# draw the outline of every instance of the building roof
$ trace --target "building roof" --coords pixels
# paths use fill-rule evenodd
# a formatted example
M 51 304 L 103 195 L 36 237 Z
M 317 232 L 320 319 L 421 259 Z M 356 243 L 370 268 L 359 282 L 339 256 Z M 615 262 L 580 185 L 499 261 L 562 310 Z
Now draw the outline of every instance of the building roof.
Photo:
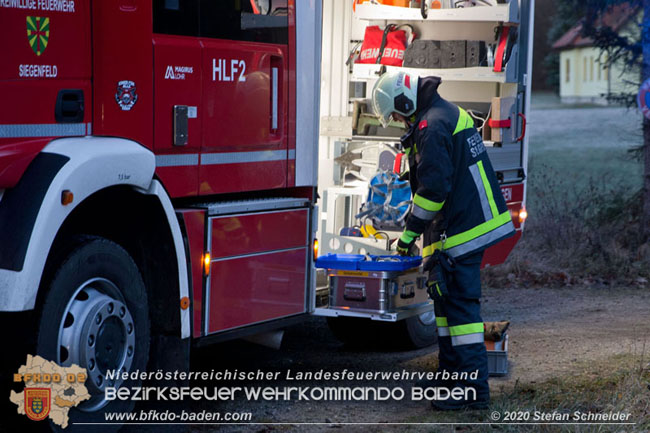
M 631 6 L 628 2 L 610 6 L 599 20 L 599 25 L 610 27 L 613 31 L 618 31 L 632 19 L 639 12 L 640 6 L 637 4 Z M 582 19 L 557 40 L 552 47 L 555 49 L 567 49 L 577 47 L 587 47 L 593 45 L 593 38 L 582 36 L 583 24 Z

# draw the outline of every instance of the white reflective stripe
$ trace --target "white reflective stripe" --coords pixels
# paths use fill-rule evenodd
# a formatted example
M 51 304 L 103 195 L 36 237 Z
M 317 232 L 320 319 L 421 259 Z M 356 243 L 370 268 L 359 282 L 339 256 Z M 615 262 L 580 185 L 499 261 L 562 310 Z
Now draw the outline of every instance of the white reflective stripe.
M 412 211 L 412 215 L 416 216 L 418 218 L 426 221 L 430 221 L 434 219 L 434 218 L 437 213 L 437 211 L 430 211 L 426 210 L 415 204 L 414 203 Z
M 241 163 L 259 162 L 278 161 L 286 160 L 289 152 L 289 159 L 292 159 L 291 154 L 293 153 L 295 159 L 295 151 L 279 150 L 273 151 L 238 152 L 201 154 L 201 165 L 217 165 Z
M 91 128 L 90 123 L 57 123 L 55 124 L 8 124 L 0 125 L 0 138 L 45 137 L 82 136 L 86 135 Z
M 475 164 L 469 167 L 473 179 L 477 188 L 485 220 L 487 221 L 493 218 L 489 202 L 482 179 L 478 165 Z
M 446 337 L 450 336 L 449 328 L 447 327 L 438 326 L 438 336 L 441 337 Z
M 179 154 L 175 155 L 156 155 L 156 166 L 159 167 L 186 166 L 198 165 L 199 158 L 199 154 Z
M 451 336 L 451 342 L 452 346 L 468 345 L 469 344 L 484 343 L 484 332 L 475 333 L 457 336 Z
M 515 231 L 515 227 L 510 219 L 508 222 L 485 234 L 463 244 L 444 250 L 453 257 L 457 257 L 485 246 L 510 233 Z
M 281 150 L 277 151 L 242 152 L 228 153 L 213 153 L 201 155 L 201 165 L 214 165 L 255 162 L 278 161 L 286 160 L 288 155 L 289 160 L 295 159 L 295 150 Z M 174 155 L 156 155 L 156 166 L 161 167 L 184 166 L 199 165 L 199 154 L 176 154 Z

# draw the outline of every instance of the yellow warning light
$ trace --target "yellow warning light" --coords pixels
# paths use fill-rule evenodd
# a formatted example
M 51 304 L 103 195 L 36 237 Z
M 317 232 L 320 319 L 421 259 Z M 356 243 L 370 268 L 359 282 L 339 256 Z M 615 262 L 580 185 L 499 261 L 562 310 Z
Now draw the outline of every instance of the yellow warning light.
M 314 239 L 313 248 L 313 257 L 314 261 L 318 258 L 319 250 L 319 243 L 318 239 Z
M 522 208 L 520 212 L 519 213 L 519 221 L 520 223 L 524 223 L 528 216 L 528 214 L 525 208 L 525 207 L 522 206 Z
M 209 275 L 210 271 L 211 258 L 210 253 L 208 253 L 206 252 L 203 257 L 203 261 L 204 275 L 207 276 Z

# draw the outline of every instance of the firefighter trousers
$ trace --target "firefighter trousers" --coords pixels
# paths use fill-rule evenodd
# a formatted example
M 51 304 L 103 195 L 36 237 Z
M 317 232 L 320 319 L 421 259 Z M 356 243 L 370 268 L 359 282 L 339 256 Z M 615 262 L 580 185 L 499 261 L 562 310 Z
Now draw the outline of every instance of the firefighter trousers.
M 450 388 L 457 387 L 474 388 L 477 402 L 489 402 L 488 369 L 487 353 L 484 343 L 484 330 L 483 323 L 480 313 L 480 298 L 481 294 L 480 275 L 480 266 L 483 255 L 483 251 L 456 261 L 456 265 L 453 271 L 442 271 L 447 285 L 448 295 L 443 300 L 434 303 L 439 340 L 439 372 L 445 370 L 449 372 L 470 373 L 478 372 L 478 376 L 444 384 Z M 450 401 L 447 403 L 460 405 L 473 402 L 473 394 L 470 388 L 467 392 L 468 401 Z

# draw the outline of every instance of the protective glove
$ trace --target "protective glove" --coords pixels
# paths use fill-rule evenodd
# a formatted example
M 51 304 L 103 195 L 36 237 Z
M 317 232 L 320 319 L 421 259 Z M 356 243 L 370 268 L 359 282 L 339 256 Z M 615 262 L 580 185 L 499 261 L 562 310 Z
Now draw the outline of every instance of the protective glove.
M 428 271 L 427 290 L 430 297 L 435 302 L 444 302 L 449 294 L 447 287 L 447 279 L 451 277 L 455 268 L 455 260 L 445 252 L 437 249 L 432 256 L 425 262 L 424 270 Z M 446 271 L 447 277 L 445 277 L 445 272 L 442 270 Z
M 430 298 L 435 302 L 444 302 L 449 294 L 445 283 L 443 279 L 439 281 L 427 281 L 427 291 Z
M 416 233 L 408 230 L 405 230 L 400 237 L 397 243 L 396 250 L 399 255 L 405 256 L 410 255 L 409 251 L 414 244 L 416 239 L 420 236 Z

